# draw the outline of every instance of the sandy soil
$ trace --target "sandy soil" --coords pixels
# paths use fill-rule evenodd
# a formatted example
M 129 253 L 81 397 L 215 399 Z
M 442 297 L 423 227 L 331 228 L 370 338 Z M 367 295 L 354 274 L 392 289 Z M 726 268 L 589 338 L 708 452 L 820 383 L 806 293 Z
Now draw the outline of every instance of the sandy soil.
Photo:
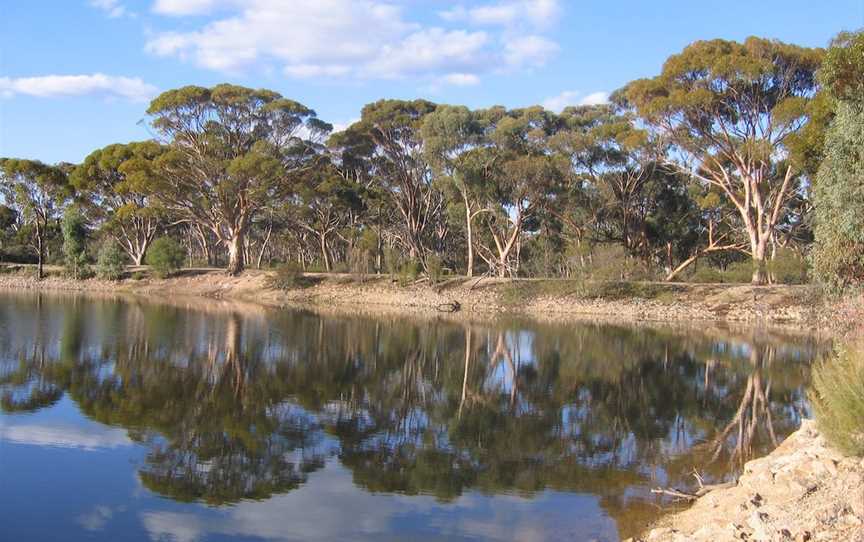
M 277 306 L 297 306 L 344 309 L 354 312 L 448 313 L 457 305 L 461 315 L 483 315 L 515 314 L 561 320 L 574 319 L 644 320 L 689 322 L 700 321 L 783 324 L 803 329 L 826 329 L 842 320 L 835 307 L 826 305 L 811 286 L 775 286 L 755 287 L 745 285 L 638 283 L 590 283 L 562 280 L 510 280 L 487 278 L 475 279 L 455 278 L 433 286 L 423 282 L 402 286 L 387 277 L 369 277 L 362 281 L 351 275 L 307 275 L 303 286 L 281 291 L 268 287 L 268 272 L 248 271 L 237 277 L 230 277 L 220 270 L 198 269 L 185 271 L 170 279 L 142 278 L 112 282 L 93 279 L 76 282 L 54 275 L 37 282 L 29 269 L 0 273 L 0 288 L 132 293 L 142 295 L 182 295 L 234 300 Z

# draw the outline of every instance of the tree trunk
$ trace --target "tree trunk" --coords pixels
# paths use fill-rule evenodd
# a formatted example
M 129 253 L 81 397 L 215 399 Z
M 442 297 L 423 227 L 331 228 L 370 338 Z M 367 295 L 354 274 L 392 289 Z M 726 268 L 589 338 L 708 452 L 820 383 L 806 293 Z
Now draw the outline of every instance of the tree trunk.
M 40 280 L 44 277 L 43 265 L 44 257 L 44 251 L 43 232 L 37 228 L 36 237 L 37 235 L 37 279 Z
M 467 270 L 466 274 L 469 278 L 473 277 L 474 263 L 473 238 L 472 222 L 470 208 L 466 207 L 467 247 Z
M 319 234 L 320 244 L 320 248 L 321 250 L 325 268 L 325 271 L 330 272 L 331 270 L 331 264 L 328 252 L 327 244 L 326 239 L 326 233 L 321 233 L 323 234 Z
M 228 274 L 234 276 L 238 275 L 245 269 L 244 249 L 245 231 L 241 228 L 237 228 L 228 242 L 228 253 L 229 259 L 227 269 Z
M 138 249 L 134 255 L 133 258 L 135 265 L 140 266 L 142 265 L 146 256 L 146 253 L 149 247 L 152 237 L 149 237 L 142 242 L 139 246 Z M 191 243 L 190 245 L 190 255 L 191 253 Z
M 464 193 L 462 194 L 466 212 L 466 222 L 467 244 L 467 270 L 466 274 L 468 278 L 473 277 L 474 263 L 473 238 L 472 219 L 471 207 L 467 195 Z
M 260 270 L 262 266 L 262 262 L 265 252 L 268 247 L 272 232 L 272 225 L 268 225 L 268 229 L 259 251 L 256 263 L 256 268 Z
M 768 280 L 767 264 L 764 252 L 764 246 L 758 252 L 754 252 L 753 263 L 754 267 L 751 284 L 755 285 L 762 285 L 767 284 Z

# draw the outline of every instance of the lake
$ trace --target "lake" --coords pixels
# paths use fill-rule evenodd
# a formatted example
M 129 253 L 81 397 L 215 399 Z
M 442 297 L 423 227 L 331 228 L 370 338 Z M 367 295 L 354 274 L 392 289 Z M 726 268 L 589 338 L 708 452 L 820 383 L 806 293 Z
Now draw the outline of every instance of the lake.
M 456 322 L 433 318 L 334 316 L 198 300 L 154 301 L 9 292 L 0 294 L 0 540 L 284 541 L 295 540 L 616 540 L 633 535 L 673 505 L 650 489 L 657 487 L 695 488 L 694 467 L 709 483 L 732 478 L 745 460 L 767 453 L 809 414 L 806 396 L 811 362 L 827 349 L 822 341 L 760 329 L 725 329 L 712 323 L 683 329 L 662 326 L 540 323 L 517 319 L 492 322 Z

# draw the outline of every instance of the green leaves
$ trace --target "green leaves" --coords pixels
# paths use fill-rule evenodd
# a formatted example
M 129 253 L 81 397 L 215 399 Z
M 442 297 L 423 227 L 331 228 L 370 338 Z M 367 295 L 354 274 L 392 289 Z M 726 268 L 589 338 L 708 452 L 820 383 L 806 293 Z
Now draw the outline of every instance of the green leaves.
M 819 72 L 819 79 L 834 97 L 841 100 L 864 103 L 864 32 L 844 32 L 839 34 L 826 54 L 824 61 Z

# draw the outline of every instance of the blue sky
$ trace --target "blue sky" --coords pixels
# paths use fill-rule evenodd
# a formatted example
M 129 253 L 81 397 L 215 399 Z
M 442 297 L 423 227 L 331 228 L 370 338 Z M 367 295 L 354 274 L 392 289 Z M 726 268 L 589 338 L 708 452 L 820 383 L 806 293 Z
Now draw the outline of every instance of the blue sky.
M 317 110 L 319 117 L 338 126 L 356 119 L 362 106 L 379 98 L 422 98 L 477 107 L 499 104 L 511 107 L 542 104 L 554 109 L 570 104 L 597 101 L 632 79 L 656 74 L 666 58 L 696 39 L 724 38 L 740 40 L 753 34 L 809 46 L 824 46 L 836 32 L 864 27 L 864 0 L 742 0 L 710 1 L 492 0 L 453 2 L 434 0 L 5 0 L 0 11 L 0 156 L 30 157 L 49 162 L 80 162 L 90 151 L 108 144 L 148 138 L 146 111 L 148 100 L 161 91 L 189 84 L 208 86 L 222 82 L 274 89 Z

